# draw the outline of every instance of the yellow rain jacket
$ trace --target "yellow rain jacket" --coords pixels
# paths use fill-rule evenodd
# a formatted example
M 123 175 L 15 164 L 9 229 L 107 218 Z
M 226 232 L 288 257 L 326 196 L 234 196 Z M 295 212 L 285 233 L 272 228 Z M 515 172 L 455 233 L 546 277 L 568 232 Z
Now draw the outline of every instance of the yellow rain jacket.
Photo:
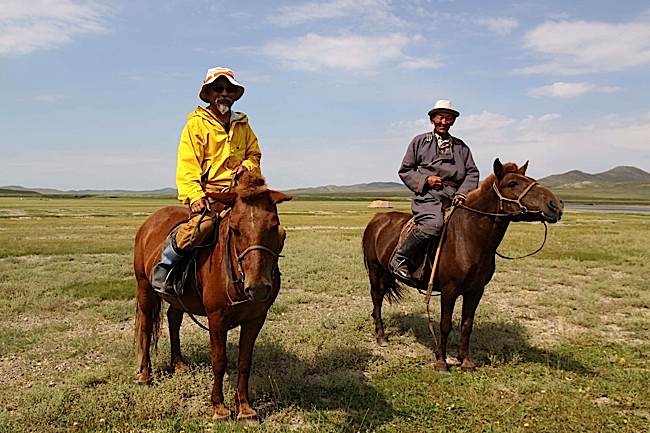
M 194 112 L 189 115 L 181 136 L 178 152 L 178 160 L 176 178 L 178 193 L 178 199 L 185 203 L 191 203 L 203 197 L 205 191 L 218 191 L 230 185 L 232 170 L 241 165 L 252 171 L 260 172 L 260 165 L 261 153 L 257 138 L 249 125 L 246 114 L 237 112 L 231 112 L 230 128 L 227 134 L 224 127 L 208 109 L 199 106 Z

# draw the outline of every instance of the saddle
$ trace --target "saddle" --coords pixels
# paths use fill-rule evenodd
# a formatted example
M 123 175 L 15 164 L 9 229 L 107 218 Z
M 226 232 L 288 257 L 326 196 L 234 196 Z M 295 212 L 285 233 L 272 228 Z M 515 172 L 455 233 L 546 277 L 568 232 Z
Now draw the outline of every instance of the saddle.
M 199 250 L 203 248 L 213 248 L 219 240 L 219 227 L 224 215 L 224 210 L 221 209 L 213 229 L 213 235 L 209 237 L 209 241 L 203 245 L 199 245 L 193 249 L 170 270 L 167 278 L 168 282 L 171 280 L 175 294 L 180 297 L 184 293 L 184 289 L 188 281 L 194 281 L 195 290 L 202 291 L 198 284 L 197 275 L 197 266 L 198 268 L 197 258 Z M 184 223 L 182 222 L 172 228 L 167 238 L 168 241 L 172 241 L 179 226 Z
M 437 240 L 433 241 L 429 241 L 424 249 L 424 253 L 414 259 L 415 262 L 413 264 L 415 268 L 411 274 L 412 279 L 411 284 L 403 283 L 409 286 L 422 291 L 426 290 L 431 273 L 433 257 L 437 246 Z M 390 261 L 392 262 L 394 256 L 410 233 L 416 226 L 414 218 L 411 218 L 404 226 L 401 231 L 397 244 L 391 255 Z
M 424 254 L 415 258 L 415 270 L 411 273 L 412 279 L 412 284 L 406 284 L 409 286 L 415 288 L 421 292 L 426 292 L 431 275 L 434 257 L 438 244 L 439 238 L 433 238 L 433 240 L 428 242 L 424 250 Z M 412 217 L 403 227 L 394 250 L 391 255 L 390 262 L 395 254 L 399 249 L 409 234 L 416 226 L 414 217 Z M 446 224 L 451 212 L 451 200 L 443 200 L 443 204 L 444 220 Z
M 179 297 L 183 295 L 186 284 L 190 277 L 190 281 L 194 281 L 197 290 L 201 290 L 196 283 L 197 279 L 197 255 L 198 251 L 195 249 L 173 266 L 167 277 L 167 282 L 171 281 L 172 283 L 174 293 Z M 170 236 L 175 231 L 171 231 Z

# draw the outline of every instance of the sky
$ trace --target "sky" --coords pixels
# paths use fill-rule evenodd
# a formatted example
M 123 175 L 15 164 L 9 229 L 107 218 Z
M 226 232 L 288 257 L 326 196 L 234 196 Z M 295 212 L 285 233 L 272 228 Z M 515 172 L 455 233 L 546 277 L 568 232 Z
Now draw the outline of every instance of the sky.
M 536 178 L 576 169 L 595 174 L 623 164 L 650 170 L 650 4 L 646 1 L 627 0 L 621 4 L 597 0 L 550 1 L 358 0 L 303 1 L 129 0 L 0 0 L 0 184 L 31 187 L 147 190 L 175 186 L 176 149 L 187 115 L 202 103 L 197 96 L 208 67 L 229 66 L 247 90 L 233 109 L 247 113 L 263 152 L 262 170 L 270 186 L 277 189 L 335 184 L 342 185 L 378 181 L 400 181 L 396 173 L 411 137 L 432 130 L 426 113 L 437 99 L 449 99 L 461 113 L 450 133 L 467 142 L 483 177 L 489 175 L 494 159 L 522 163 L 530 159 L 528 174 Z

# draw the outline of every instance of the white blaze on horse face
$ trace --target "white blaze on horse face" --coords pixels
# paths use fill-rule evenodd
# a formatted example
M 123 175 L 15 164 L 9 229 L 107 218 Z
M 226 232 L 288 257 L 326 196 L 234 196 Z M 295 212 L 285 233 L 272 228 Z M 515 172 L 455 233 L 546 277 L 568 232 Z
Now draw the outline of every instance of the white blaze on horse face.
M 254 217 L 253 210 L 252 206 L 250 209 L 250 214 L 251 226 L 253 230 L 255 228 L 256 220 Z

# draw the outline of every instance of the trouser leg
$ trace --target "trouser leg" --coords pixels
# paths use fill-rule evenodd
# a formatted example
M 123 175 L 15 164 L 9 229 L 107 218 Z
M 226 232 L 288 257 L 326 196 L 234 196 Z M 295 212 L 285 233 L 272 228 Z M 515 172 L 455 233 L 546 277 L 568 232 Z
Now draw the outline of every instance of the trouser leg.
M 189 252 L 206 241 L 209 241 L 209 236 L 213 235 L 217 217 L 215 213 L 209 211 L 204 214 L 196 214 L 191 216 L 189 220 L 172 231 L 164 244 L 160 259 L 152 271 L 152 285 L 157 291 L 169 292 L 173 291 L 174 280 L 170 276 L 175 265 L 179 263 Z
M 169 277 L 174 266 L 186 256 L 175 244 L 175 232 L 174 230 L 166 240 L 163 247 L 159 261 L 152 270 L 151 277 L 151 283 L 153 288 L 158 291 L 167 292 L 173 291 L 173 281 L 171 281 Z

